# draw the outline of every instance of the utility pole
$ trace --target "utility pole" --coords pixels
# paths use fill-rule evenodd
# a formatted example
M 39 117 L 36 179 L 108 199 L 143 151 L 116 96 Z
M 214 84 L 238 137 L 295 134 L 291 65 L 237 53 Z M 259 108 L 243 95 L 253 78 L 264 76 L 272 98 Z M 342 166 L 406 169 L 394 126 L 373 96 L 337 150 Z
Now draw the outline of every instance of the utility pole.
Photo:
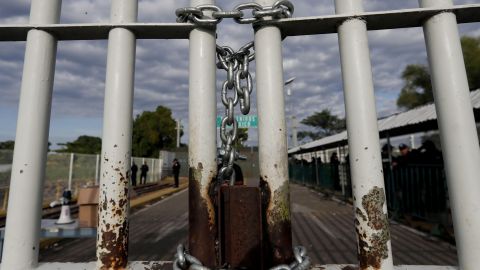
M 177 130 L 177 134 L 176 147 L 179 148 L 180 146 L 180 139 L 181 123 L 181 119 L 177 120 L 176 121 L 177 125 L 176 130 Z

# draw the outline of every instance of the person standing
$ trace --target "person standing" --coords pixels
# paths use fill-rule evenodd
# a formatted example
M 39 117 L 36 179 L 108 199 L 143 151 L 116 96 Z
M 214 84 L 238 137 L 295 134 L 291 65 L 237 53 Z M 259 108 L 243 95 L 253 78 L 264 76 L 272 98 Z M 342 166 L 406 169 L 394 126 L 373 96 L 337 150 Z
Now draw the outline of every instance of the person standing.
M 136 186 L 136 181 L 138 168 L 136 164 L 135 163 L 134 161 L 133 164 L 131 168 L 131 178 L 132 186 Z
M 172 169 L 174 177 L 175 184 L 175 188 L 178 188 L 179 186 L 179 175 L 181 166 L 178 160 L 175 158 L 173 161 Z
M 339 168 L 340 162 L 338 156 L 336 152 L 333 152 L 330 159 L 331 173 L 333 181 L 333 185 L 335 190 L 341 190 L 340 180 L 339 173 Z
M 146 184 L 147 177 L 147 173 L 149 170 L 149 168 L 146 162 L 144 162 L 143 166 L 142 164 L 140 171 L 141 169 L 140 184 Z M 143 182 L 142 180 L 143 178 Z

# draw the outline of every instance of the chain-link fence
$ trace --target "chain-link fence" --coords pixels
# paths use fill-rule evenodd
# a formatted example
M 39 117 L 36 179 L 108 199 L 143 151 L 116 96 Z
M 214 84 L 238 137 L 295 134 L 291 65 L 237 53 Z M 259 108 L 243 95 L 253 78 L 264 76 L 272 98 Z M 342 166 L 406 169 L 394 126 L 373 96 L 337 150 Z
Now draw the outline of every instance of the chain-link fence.
M 64 189 L 68 189 L 72 190 L 72 195 L 76 197 L 79 187 L 90 185 L 98 184 L 100 172 L 100 155 L 68 153 L 48 153 L 47 159 L 43 199 L 44 205 L 60 198 Z M 0 210 L 6 210 L 10 180 L 13 155 L 13 151 L 9 150 L 0 150 Z M 137 183 L 139 183 L 140 169 L 143 164 L 148 165 L 148 171 L 146 179 L 146 183 L 152 183 L 160 180 L 162 171 L 161 164 L 161 159 L 132 157 L 132 165 L 134 161 L 139 169 Z

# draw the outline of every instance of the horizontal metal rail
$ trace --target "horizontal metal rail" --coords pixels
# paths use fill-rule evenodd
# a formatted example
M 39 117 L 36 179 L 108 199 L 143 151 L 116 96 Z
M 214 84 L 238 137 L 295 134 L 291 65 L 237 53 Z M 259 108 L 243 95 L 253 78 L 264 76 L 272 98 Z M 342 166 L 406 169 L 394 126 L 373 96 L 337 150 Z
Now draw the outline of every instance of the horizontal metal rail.
M 88 23 L 84 24 L 56 24 L 34 25 L 4 25 L 0 26 L 0 41 L 25 41 L 29 30 L 35 29 L 45 31 L 55 36 L 59 40 L 95 40 L 108 39 L 109 31 L 115 28 L 121 28 L 129 30 L 134 33 L 137 39 L 188 39 L 190 31 L 195 28 L 195 24 L 185 23 L 131 23 L 123 24 L 101 23 Z
M 94 269 L 96 263 L 90 262 L 85 263 L 42 263 L 35 269 L 40 270 L 61 270 L 66 269 L 71 270 L 75 270 Z M 127 269 L 134 270 L 168 269 L 172 268 L 170 262 L 160 261 L 137 261 L 133 262 L 130 262 Z M 455 270 L 459 268 L 452 266 L 434 266 L 412 265 L 401 265 L 393 267 L 396 270 Z M 315 265 L 311 270 L 332 270 L 353 269 L 357 265 Z
M 304 17 L 284 19 L 273 21 L 263 23 L 265 24 L 274 25 L 280 28 L 284 36 L 294 36 L 309 35 L 337 33 L 337 29 L 340 24 L 346 20 L 354 18 L 360 18 L 366 21 L 367 30 L 380 30 L 404 28 L 418 27 L 422 27 L 425 21 L 429 18 L 443 12 L 453 12 L 456 16 L 457 22 L 460 24 L 465 23 L 480 22 L 480 4 L 471 4 L 469 5 L 460 5 L 449 8 L 420 8 L 399 10 L 371 12 L 365 12 L 350 14 Z
M 265 22 L 263 24 L 275 25 L 280 28 L 283 36 L 293 36 L 337 33 L 337 27 L 344 21 L 353 18 L 361 18 L 366 21 L 368 30 L 380 30 L 417 27 L 422 27 L 424 22 L 430 17 L 443 12 L 454 12 L 459 24 L 465 23 L 480 22 L 480 4 L 472 4 L 468 5 L 460 5 L 449 8 L 421 8 L 389 11 L 367 12 L 349 14 L 291 18 Z M 122 28 L 130 30 L 135 34 L 137 39 L 188 39 L 190 31 L 196 27 L 193 23 L 131 23 L 123 24 L 101 23 L 86 23 L 80 24 L 8 25 L 0 25 L 0 41 L 25 41 L 29 30 L 34 29 L 47 31 L 55 36 L 59 40 L 96 40 L 107 39 L 109 31 L 114 28 Z

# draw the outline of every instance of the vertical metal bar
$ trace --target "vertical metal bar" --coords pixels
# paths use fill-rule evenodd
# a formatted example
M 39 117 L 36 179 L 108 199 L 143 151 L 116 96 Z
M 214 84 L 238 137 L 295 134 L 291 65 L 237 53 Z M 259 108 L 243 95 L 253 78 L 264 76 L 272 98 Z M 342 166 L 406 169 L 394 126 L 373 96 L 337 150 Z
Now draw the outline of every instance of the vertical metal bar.
M 95 174 L 95 185 L 98 185 L 99 181 L 98 182 L 99 178 L 99 171 L 100 163 L 99 165 L 100 159 L 100 155 L 97 154 L 96 157 Z
M 11 174 L 10 193 L 6 226 L 4 255 L 1 268 L 7 270 L 35 268 L 38 262 L 39 238 L 42 200 L 48 143 L 52 93 L 57 45 L 57 39 L 52 35 L 42 30 L 29 30 L 27 38 L 16 133 L 15 146 Z M 61 0 L 32 0 L 31 4 L 30 19 L 30 24 L 54 24 L 59 22 L 61 4 Z
M 209 193 L 209 188 L 215 177 L 217 172 L 216 149 L 216 87 L 215 83 L 216 63 L 216 44 L 215 31 L 201 28 L 190 31 L 189 42 L 189 53 L 190 57 L 189 70 L 189 135 L 189 181 L 189 248 L 192 255 L 196 257 L 205 265 L 209 267 L 215 267 L 217 263 L 215 248 L 216 231 L 214 206 Z M 191 0 L 191 6 L 196 6 L 204 4 L 215 4 L 215 0 Z
M 358 243 L 358 255 L 360 269 L 393 269 L 393 265 L 384 185 L 383 172 L 380 151 L 380 146 L 376 112 L 372 74 L 367 35 L 366 23 L 358 17 L 344 21 L 338 28 L 339 42 L 344 90 L 349 148 L 355 212 L 355 221 Z M 355 14 L 363 11 L 362 1 L 356 0 L 335 0 L 336 14 Z
M 155 159 L 152 158 L 151 163 L 151 173 L 150 182 L 154 182 L 155 180 L 155 176 L 154 178 L 155 172 L 155 168 L 154 163 Z
M 129 30 L 121 28 L 114 28 L 109 32 L 105 93 L 102 150 L 102 158 L 99 206 L 99 221 L 97 237 L 97 269 L 118 269 L 126 267 L 128 252 L 128 234 L 129 228 L 128 221 L 129 203 L 128 194 L 129 188 L 131 151 L 132 117 L 136 40 L 134 33 Z M 135 22 L 137 17 L 138 0 L 112 0 L 111 11 L 111 23 L 122 23 Z
M 71 190 L 72 186 L 73 170 L 74 157 L 74 153 L 71 153 L 70 156 L 69 170 L 68 185 L 68 190 Z
M 449 12 L 445 12 L 428 19 L 424 24 L 424 32 L 432 79 L 434 97 L 442 147 L 452 212 L 459 259 L 459 269 L 476 269 L 480 263 L 480 182 L 478 178 L 480 174 L 480 155 L 479 144 L 469 92 L 469 89 L 455 14 Z M 420 7 L 453 7 L 452 0 L 419 0 Z
M 288 164 L 284 94 L 283 90 L 284 84 L 283 77 L 281 31 L 276 26 L 264 26 L 255 30 L 256 75 L 257 93 L 259 148 L 259 168 L 261 185 L 269 196 L 269 201 L 266 207 L 266 239 L 269 246 L 266 255 L 266 265 L 268 268 L 271 264 L 290 263 L 293 257 L 292 250 L 291 219 L 288 174 Z M 257 3 L 263 6 L 272 6 L 276 0 L 256 0 Z

